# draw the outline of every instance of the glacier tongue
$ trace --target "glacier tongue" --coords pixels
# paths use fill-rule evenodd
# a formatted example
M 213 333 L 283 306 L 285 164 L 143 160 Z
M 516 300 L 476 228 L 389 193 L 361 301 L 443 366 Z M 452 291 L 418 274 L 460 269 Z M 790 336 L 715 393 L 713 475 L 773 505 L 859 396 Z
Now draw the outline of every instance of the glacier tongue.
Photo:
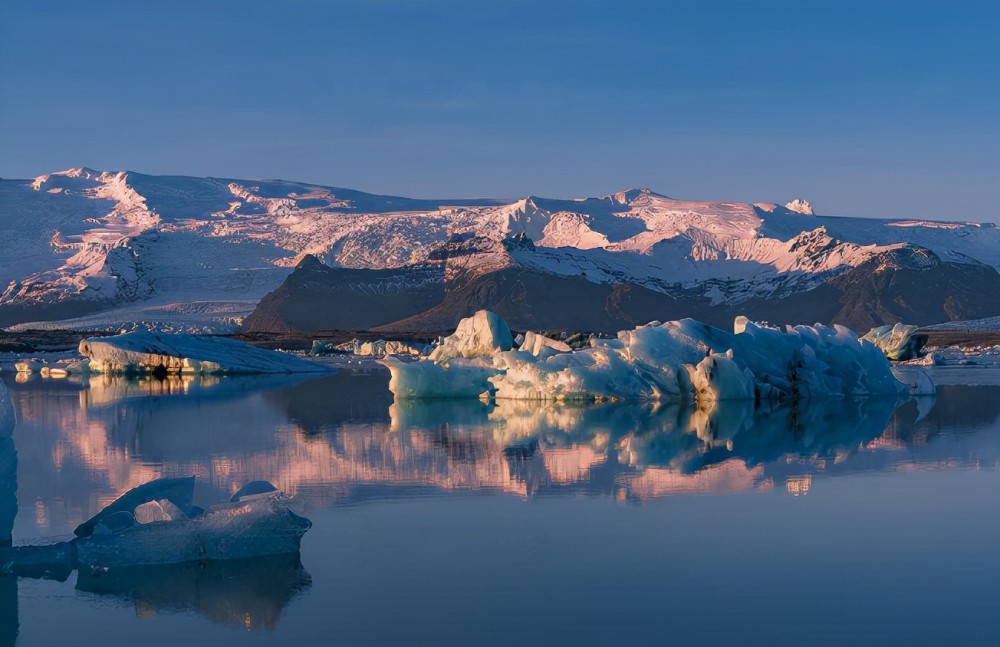
M 861 342 L 853 332 L 843 326 L 798 326 L 779 331 L 740 318 L 735 334 L 689 319 L 661 324 L 657 322 L 620 332 L 614 340 L 595 340 L 590 348 L 571 351 L 533 353 L 528 350 L 505 350 L 499 343 L 487 354 L 488 344 L 476 343 L 477 358 L 461 358 L 455 349 L 472 347 L 470 332 L 491 321 L 490 330 L 507 328 L 495 314 L 482 311 L 459 324 L 459 331 L 438 349 L 451 348 L 416 362 L 385 361 L 391 372 L 390 388 L 397 398 L 480 397 L 485 394 L 500 399 L 575 401 L 608 401 L 641 400 L 694 401 L 706 406 L 718 400 L 793 402 L 802 399 L 905 395 L 909 389 L 895 378 L 884 355 L 872 344 Z

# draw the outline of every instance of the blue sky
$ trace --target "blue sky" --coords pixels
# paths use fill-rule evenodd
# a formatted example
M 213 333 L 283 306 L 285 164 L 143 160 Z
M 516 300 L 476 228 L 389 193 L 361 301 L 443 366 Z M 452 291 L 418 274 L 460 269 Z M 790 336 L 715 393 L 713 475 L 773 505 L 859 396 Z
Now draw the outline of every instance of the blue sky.
M 168 174 L 284 178 L 418 197 L 597 195 L 641 185 L 675 197 L 780 202 L 802 195 L 824 214 L 999 220 L 1000 195 L 1000 2 L 951 1 L 933 2 L 717 2 L 375 1 L 174 2 L 6 2 L 0 4 L 0 177 L 27 177 L 74 166 Z

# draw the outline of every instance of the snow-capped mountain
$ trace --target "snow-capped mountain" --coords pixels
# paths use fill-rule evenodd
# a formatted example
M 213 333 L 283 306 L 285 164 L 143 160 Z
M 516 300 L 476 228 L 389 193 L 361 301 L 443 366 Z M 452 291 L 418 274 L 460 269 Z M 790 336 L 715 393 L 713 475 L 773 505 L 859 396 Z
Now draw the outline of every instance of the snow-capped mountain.
M 80 168 L 23 180 L 0 180 L 0 229 L 8 251 L 0 260 L 0 325 L 76 318 L 65 325 L 100 327 L 101 321 L 142 320 L 185 323 L 237 320 L 276 288 L 286 303 L 304 290 L 282 282 L 309 255 L 335 271 L 320 281 L 339 285 L 337 311 L 353 311 L 355 324 L 382 325 L 423 314 L 426 321 L 452 317 L 432 313 L 485 301 L 512 280 L 511 308 L 542 298 L 532 292 L 571 291 L 561 297 L 572 303 L 573 292 L 589 295 L 589 305 L 607 310 L 607 300 L 636 307 L 608 317 L 618 322 L 653 314 L 651 318 L 751 311 L 771 320 L 785 320 L 795 313 L 769 316 L 767 305 L 807 300 L 820 288 L 842 305 L 853 298 L 844 287 L 862 281 L 856 270 L 896 277 L 923 270 L 951 277 L 942 288 L 978 276 L 961 297 L 916 315 L 930 321 L 997 314 L 989 297 L 1000 265 L 1000 229 L 990 224 L 864 219 L 815 215 L 807 201 L 798 198 L 786 205 L 675 200 L 641 188 L 598 198 L 558 200 L 530 196 L 519 200 L 417 200 L 286 181 L 153 176 L 130 172 L 101 172 Z M 806 320 L 813 314 L 859 325 L 865 317 L 845 317 L 827 305 L 798 312 Z M 275 324 L 283 315 L 272 309 L 253 318 Z M 908 314 L 884 306 L 872 321 Z M 538 308 L 538 325 L 546 325 L 547 308 Z M 517 296 L 517 282 L 534 286 Z M 313 321 L 317 328 L 340 320 Z

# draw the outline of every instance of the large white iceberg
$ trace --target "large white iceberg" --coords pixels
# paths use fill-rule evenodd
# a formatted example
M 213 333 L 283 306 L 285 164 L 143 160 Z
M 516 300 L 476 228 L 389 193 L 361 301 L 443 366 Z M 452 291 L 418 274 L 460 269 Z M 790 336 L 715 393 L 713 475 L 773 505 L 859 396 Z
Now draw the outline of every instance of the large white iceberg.
M 80 341 L 79 352 L 89 359 L 89 370 L 98 373 L 145 373 L 150 372 L 203 374 L 208 373 L 223 373 L 246 374 L 320 372 L 330 370 L 323 366 L 285 353 L 262 349 L 230 338 L 139 331 L 116 336 L 91 338 Z
M 733 334 L 690 319 L 663 323 L 656 322 L 618 333 L 616 340 L 594 340 L 590 348 L 569 351 L 531 343 L 529 349 L 505 350 L 499 345 L 467 343 L 473 326 L 468 318 L 460 324 L 449 350 L 416 362 L 386 361 L 392 375 L 389 387 L 398 398 L 493 396 L 498 399 L 577 401 L 615 401 L 638 400 L 715 402 L 720 400 L 791 401 L 813 398 L 839 398 L 905 394 L 909 389 L 894 377 L 885 356 L 872 344 L 861 342 L 853 331 L 841 326 L 795 326 L 782 331 L 759 325 L 740 317 Z M 473 317 L 481 323 L 489 320 L 499 330 L 508 330 L 496 314 L 479 312 Z M 457 351 L 475 347 L 475 352 L 467 354 Z

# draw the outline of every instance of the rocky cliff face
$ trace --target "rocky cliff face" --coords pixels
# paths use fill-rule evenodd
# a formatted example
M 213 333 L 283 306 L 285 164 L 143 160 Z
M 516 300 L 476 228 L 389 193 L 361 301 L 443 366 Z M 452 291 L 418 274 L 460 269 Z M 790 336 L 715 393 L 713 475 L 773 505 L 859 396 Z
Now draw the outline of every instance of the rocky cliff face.
M 808 290 L 781 292 L 735 304 L 715 303 L 695 291 L 670 295 L 627 283 L 594 283 L 583 277 L 552 274 L 514 263 L 472 276 L 462 272 L 446 273 L 441 265 L 399 271 L 330 269 L 311 259 L 306 267 L 299 266 L 283 285 L 263 299 L 247 323 L 249 330 L 277 332 L 376 327 L 387 332 L 429 332 L 450 330 L 462 319 L 481 309 L 493 310 L 517 330 L 576 330 L 610 332 L 652 321 L 692 317 L 727 329 L 739 313 L 775 324 L 834 322 L 862 331 L 877 325 L 902 321 L 923 325 L 940 321 L 983 317 L 1000 312 L 1000 273 L 987 265 L 946 262 L 924 248 L 903 245 L 877 255 L 857 267 L 835 275 Z M 407 290 L 400 289 L 402 279 L 423 271 L 423 281 Z

